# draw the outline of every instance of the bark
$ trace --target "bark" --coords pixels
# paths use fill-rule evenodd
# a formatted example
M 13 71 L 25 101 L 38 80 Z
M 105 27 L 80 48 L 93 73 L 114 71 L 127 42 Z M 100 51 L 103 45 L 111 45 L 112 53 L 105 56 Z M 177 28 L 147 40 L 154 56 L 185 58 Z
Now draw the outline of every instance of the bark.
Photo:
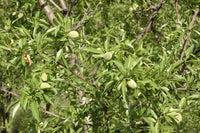
M 39 0 L 40 5 L 43 9 L 47 16 L 53 26 L 56 26 L 53 21 L 56 17 L 55 16 L 53 12 L 45 0 Z

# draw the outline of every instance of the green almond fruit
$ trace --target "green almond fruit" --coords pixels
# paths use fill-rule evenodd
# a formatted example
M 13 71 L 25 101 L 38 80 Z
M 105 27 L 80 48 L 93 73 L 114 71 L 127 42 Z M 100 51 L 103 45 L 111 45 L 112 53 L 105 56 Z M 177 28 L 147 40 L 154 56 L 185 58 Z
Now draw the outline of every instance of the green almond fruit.
M 47 83 L 42 83 L 40 86 L 41 89 L 51 88 L 51 85 Z
M 117 88 L 117 90 L 120 90 L 122 86 L 122 83 L 120 83 Z
M 138 4 L 134 3 L 132 7 L 134 9 L 132 10 L 137 10 L 138 6 Z
M 128 87 L 132 88 L 133 89 L 137 87 L 137 86 L 136 82 L 132 79 L 127 82 Z
M 97 48 L 97 50 L 101 51 L 101 48 Z
M 76 31 L 70 31 L 67 35 L 68 37 L 75 38 L 79 37 L 79 33 Z
M 110 60 L 112 57 L 112 53 L 110 52 L 106 52 L 104 55 L 104 59 L 106 60 Z
M 18 18 L 22 18 L 23 17 L 23 13 L 19 13 L 18 16 Z
M 47 74 L 44 72 L 43 72 L 41 77 L 42 81 L 47 81 Z

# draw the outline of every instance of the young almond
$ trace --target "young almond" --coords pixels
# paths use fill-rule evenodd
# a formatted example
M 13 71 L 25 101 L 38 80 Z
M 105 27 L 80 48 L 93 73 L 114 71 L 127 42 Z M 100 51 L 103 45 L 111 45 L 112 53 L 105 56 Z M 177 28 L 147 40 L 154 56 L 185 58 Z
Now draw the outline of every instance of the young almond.
M 112 53 L 110 52 L 106 52 L 104 55 L 104 59 L 106 60 L 110 60 L 112 57 Z
M 44 72 L 43 72 L 41 77 L 42 81 L 47 81 L 47 74 Z
M 127 82 L 128 87 L 132 88 L 133 89 L 137 87 L 137 86 L 136 82 L 132 79 Z
M 76 31 L 70 31 L 67 35 L 68 37 L 75 38 L 79 37 L 79 33 Z
M 40 86 L 41 89 L 51 88 L 51 85 L 47 83 L 42 83 Z

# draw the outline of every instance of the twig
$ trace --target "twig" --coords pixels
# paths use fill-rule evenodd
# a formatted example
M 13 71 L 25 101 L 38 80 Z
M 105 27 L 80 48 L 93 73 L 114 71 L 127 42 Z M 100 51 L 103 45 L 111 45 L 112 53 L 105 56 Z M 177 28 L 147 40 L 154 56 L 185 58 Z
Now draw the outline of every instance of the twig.
M 4 1 L 6 5 L 10 4 L 8 2 L 8 0 L 4 0 Z
M 82 26 L 83 23 L 84 25 L 86 17 L 94 14 L 94 12 L 90 11 L 88 10 L 90 9 L 86 9 L 85 13 L 82 19 L 81 18 L 81 22 L 80 20 L 79 23 L 72 29 L 75 30 L 76 30 Z
M 53 12 L 45 0 L 39 0 L 40 5 L 43 9 L 47 16 L 53 26 L 56 26 L 53 21 L 56 17 L 55 16 Z
M 160 43 L 160 41 L 159 37 L 156 32 L 156 30 L 153 25 L 152 23 L 151 29 L 158 44 L 160 48 L 162 47 Z
M 146 67 L 150 68 L 150 67 L 147 63 L 143 62 L 143 63 Z
M 53 116 L 59 118 L 63 120 L 67 120 L 66 119 L 65 117 L 62 117 L 58 115 L 48 111 L 44 110 L 41 111 L 51 116 Z M 68 121 L 69 121 L 69 120 L 68 119 Z
M 187 85 L 185 83 L 182 88 L 176 88 L 177 90 L 182 91 L 187 90 Z
M 18 97 L 19 95 L 13 92 L 9 91 L 5 89 L 0 89 L 3 91 L 10 94 Z
M 72 10 L 76 4 L 77 4 L 79 0 L 73 0 L 75 1 L 71 2 L 70 3 L 67 14 L 66 13 L 65 17 L 71 16 L 70 15 L 72 11 Z
M 200 7 L 198 7 L 194 14 L 190 23 L 189 26 L 187 34 L 184 38 L 183 47 L 182 51 L 180 55 L 179 61 L 182 61 L 184 55 L 188 44 L 189 36 L 190 33 L 193 25 L 194 25 L 195 20 L 197 15 L 198 15 L 200 8 Z
M 152 4 L 150 8 L 154 10 L 155 11 L 151 14 L 150 19 L 147 25 L 144 29 L 142 33 L 141 34 L 137 36 L 136 41 L 135 39 L 134 43 L 139 43 L 139 42 L 142 38 L 150 29 L 157 14 L 161 7 L 164 2 L 163 0 L 162 2 L 161 2 L 156 6 L 152 6 Z
M 61 13 L 63 9 L 58 6 L 53 0 L 49 0 L 50 3 L 54 6 L 55 6 Z
M 88 84 L 93 87 L 101 90 L 103 89 L 97 86 L 91 82 L 86 80 L 83 76 L 79 74 L 75 71 L 74 71 L 68 67 L 63 64 L 59 62 L 58 63 L 58 64 L 66 68 L 67 69 L 76 76 L 80 79 Z
M 177 20 L 179 23 L 180 19 L 178 9 L 178 0 L 176 0 L 175 3 L 176 10 Z
M 84 41 L 86 38 L 85 31 L 85 27 L 83 26 L 82 25 L 82 30 Z
M 60 2 L 60 4 L 62 7 L 64 15 L 66 15 L 67 11 L 67 9 L 66 4 L 64 0 L 59 0 Z

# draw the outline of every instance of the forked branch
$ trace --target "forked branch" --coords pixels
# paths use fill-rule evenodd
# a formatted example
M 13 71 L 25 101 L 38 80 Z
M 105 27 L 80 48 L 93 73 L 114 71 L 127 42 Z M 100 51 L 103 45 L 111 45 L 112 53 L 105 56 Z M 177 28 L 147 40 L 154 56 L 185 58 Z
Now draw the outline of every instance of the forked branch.
M 182 51 L 180 55 L 179 61 L 182 61 L 184 55 L 188 44 L 189 36 L 190 33 L 193 25 L 194 25 L 195 20 L 199 12 L 200 8 L 200 5 L 195 12 L 189 25 L 187 34 L 186 35 L 183 39 L 183 47 Z
M 139 42 L 143 37 L 151 28 L 156 16 L 158 12 L 161 8 L 163 3 L 165 3 L 165 1 L 161 1 L 158 5 L 154 6 L 152 5 L 149 7 L 155 11 L 151 14 L 150 19 L 147 25 L 144 29 L 141 34 L 137 36 L 136 41 L 135 39 L 134 43 L 139 43 Z

